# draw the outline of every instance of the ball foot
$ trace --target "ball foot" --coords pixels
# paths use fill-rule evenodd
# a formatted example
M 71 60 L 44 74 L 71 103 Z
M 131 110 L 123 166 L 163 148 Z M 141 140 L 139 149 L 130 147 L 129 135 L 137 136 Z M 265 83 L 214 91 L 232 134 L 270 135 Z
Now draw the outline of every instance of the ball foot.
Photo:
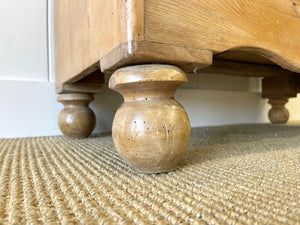
M 60 113 L 58 119 L 59 128 L 64 135 L 73 138 L 85 138 L 89 137 L 93 130 L 95 126 L 95 116 L 93 112 L 89 107 L 89 103 L 93 100 L 93 96 L 91 94 L 73 93 L 66 94 L 62 94 L 58 96 L 57 101 L 62 103 L 64 105 L 64 109 Z
M 272 107 L 270 110 L 268 115 L 270 120 L 272 124 L 284 124 L 288 121 L 289 117 L 289 111 L 285 108 L 285 104 L 288 102 L 288 98 L 284 98 L 284 97 L 282 98 L 273 98 L 269 99 L 268 103 L 272 105 Z
M 190 135 L 190 124 L 189 119 L 185 110 L 178 102 L 174 100 L 174 93 L 178 86 L 188 81 L 186 75 L 178 67 L 163 65 L 145 65 L 122 68 L 116 71 L 110 79 L 109 87 L 121 93 L 124 97 L 125 101 L 116 113 L 113 123 L 112 134 L 116 149 L 127 163 L 136 170 L 143 173 L 157 173 L 171 171 L 176 169 L 183 153 L 185 152 L 189 143 Z

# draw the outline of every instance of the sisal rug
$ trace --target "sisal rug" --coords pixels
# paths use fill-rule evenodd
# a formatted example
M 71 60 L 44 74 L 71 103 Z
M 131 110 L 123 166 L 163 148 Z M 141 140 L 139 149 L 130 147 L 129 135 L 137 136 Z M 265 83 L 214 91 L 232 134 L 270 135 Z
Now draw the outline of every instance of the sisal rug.
M 273 224 L 300 224 L 300 127 L 292 126 L 250 125 L 236 125 L 234 126 L 210 127 L 193 129 L 190 145 L 181 162 L 178 171 L 154 175 L 139 174 L 129 168 L 117 154 L 110 135 L 102 135 L 83 140 L 74 140 L 62 137 L 46 137 L 15 139 L 0 139 L 0 224 L 127 224 Z

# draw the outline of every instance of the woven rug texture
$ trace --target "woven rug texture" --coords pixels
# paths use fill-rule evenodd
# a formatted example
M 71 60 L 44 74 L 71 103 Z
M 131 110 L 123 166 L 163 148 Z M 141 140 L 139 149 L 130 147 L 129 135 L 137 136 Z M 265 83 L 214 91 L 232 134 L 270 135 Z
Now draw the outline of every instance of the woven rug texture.
M 300 224 L 300 127 L 294 126 L 242 125 L 196 128 L 192 129 L 190 145 L 181 162 L 178 170 L 167 173 L 148 175 L 138 173 L 128 167 L 116 152 L 110 135 L 100 135 L 81 140 L 70 139 L 61 136 L 13 139 L 0 139 L 0 224 L 85 224 L 242 224 Z

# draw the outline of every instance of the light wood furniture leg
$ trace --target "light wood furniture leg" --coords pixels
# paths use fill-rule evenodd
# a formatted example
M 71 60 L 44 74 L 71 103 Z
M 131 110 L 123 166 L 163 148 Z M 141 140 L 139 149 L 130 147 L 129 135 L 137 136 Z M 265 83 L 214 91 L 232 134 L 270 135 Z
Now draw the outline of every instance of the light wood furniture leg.
M 178 86 L 188 81 L 184 71 L 174 66 L 162 65 L 152 65 L 131 66 L 119 69 L 111 77 L 109 83 L 110 88 L 117 91 L 123 95 L 125 101 L 117 111 L 113 123 L 112 132 L 113 140 L 118 151 L 125 161 L 133 168 L 140 172 L 147 173 L 157 173 L 175 170 L 182 155 L 185 151 L 189 143 L 190 135 L 190 124 L 189 119 L 185 110 L 174 98 L 174 94 Z
M 120 68 L 111 78 L 110 87 L 120 92 L 126 100 L 116 114 L 113 126 L 113 136 L 116 147 L 126 161 L 134 168 L 143 172 L 162 172 L 175 169 L 182 153 L 187 147 L 190 129 L 188 119 L 184 110 L 173 98 L 176 88 L 187 79 L 179 68 L 167 66 L 146 66 L 143 64 L 159 63 L 177 66 L 186 72 L 203 70 L 212 73 L 226 73 L 232 75 L 268 77 L 263 82 L 263 97 L 270 99 L 273 108 L 270 112 L 270 119 L 273 123 L 286 122 L 287 112 L 283 104 L 288 98 L 296 96 L 295 75 L 300 73 L 300 25 L 299 6 L 289 1 L 277 0 L 192 0 L 183 2 L 182 0 L 124 0 L 99 0 L 95 1 L 79 0 L 54 0 L 56 93 L 97 93 L 100 88 L 98 79 L 104 75 L 90 74 L 96 72 L 110 74 Z M 131 65 L 144 65 L 144 66 L 124 68 Z
M 289 117 L 289 111 L 285 108 L 285 104 L 288 102 L 288 98 L 292 97 L 296 97 L 297 93 L 296 77 L 292 75 L 289 76 L 275 76 L 267 77 L 262 80 L 262 97 L 269 99 L 268 103 L 272 106 L 268 114 L 270 120 L 272 124 L 284 124 L 288 121 Z
M 285 109 L 285 105 L 288 101 L 288 98 L 284 97 L 280 98 L 279 97 L 275 98 L 270 98 L 268 102 L 273 107 L 269 110 L 268 117 L 272 124 L 286 124 L 289 118 L 289 112 L 286 107 Z
M 96 122 L 95 116 L 93 112 L 89 107 L 89 103 L 94 99 L 92 94 L 80 93 L 68 93 L 66 94 L 62 94 L 58 96 L 57 101 L 62 103 L 64 105 L 64 109 L 60 113 L 58 119 L 59 128 L 64 135 L 73 138 L 85 138 L 89 136 L 92 132 L 95 126 L 95 120 Z
M 102 90 L 105 85 L 105 81 L 104 74 L 100 70 L 96 68 L 96 70 L 92 72 L 91 71 L 83 77 L 77 77 L 77 79 L 62 83 L 56 81 L 56 92 L 60 94 L 57 100 L 64 105 L 64 109 L 60 113 L 58 118 L 58 122 L 61 132 L 66 136 L 74 138 L 85 138 L 89 136 L 92 132 L 95 126 L 95 116 L 93 112 L 89 107 L 89 103 L 94 99 L 92 94 L 97 94 Z

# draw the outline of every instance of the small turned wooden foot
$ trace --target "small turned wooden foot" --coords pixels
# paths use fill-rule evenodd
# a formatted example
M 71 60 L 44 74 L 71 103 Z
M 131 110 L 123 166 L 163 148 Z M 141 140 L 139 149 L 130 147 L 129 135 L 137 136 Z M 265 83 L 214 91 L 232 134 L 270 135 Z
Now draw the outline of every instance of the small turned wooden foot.
M 89 136 L 92 132 L 95 126 L 95 116 L 93 112 L 89 107 L 89 103 L 93 100 L 93 96 L 91 94 L 73 93 L 68 94 L 62 94 L 58 96 L 57 101 L 62 103 L 64 105 L 64 109 L 60 113 L 58 119 L 59 128 L 64 135 L 73 138 L 85 138 Z
M 272 105 L 272 107 L 269 112 L 269 118 L 272 124 L 284 124 L 288 121 L 289 117 L 289 113 L 287 109 L 286 110 L 285 105 L 288 101 L 288 98 L 284 98 L 284 97 L 282 98 L 273 98 L 269 99 L 268 103 Z
M 182 155 L 185 151 L 189 143 L 190 135 L 190 124 L 189 119 L 185 110 L 178 102 L 174 100 L 174 94 L 177 88 L 183 83 L 187 82 L 187 78 L 183 71 L 176 67 L 165 65 L 144 65 L 123 68 L 116 71 L 110 79 L 109 84 L 110 88 L 117 91 L 123 95 L 125 101 L 117 111 L 114 118 L 112 132 L 113 140 L 117 150 L 126 162 L 133 168 L 140 172 L 147 173 L 157 173 L 175 170 Z

